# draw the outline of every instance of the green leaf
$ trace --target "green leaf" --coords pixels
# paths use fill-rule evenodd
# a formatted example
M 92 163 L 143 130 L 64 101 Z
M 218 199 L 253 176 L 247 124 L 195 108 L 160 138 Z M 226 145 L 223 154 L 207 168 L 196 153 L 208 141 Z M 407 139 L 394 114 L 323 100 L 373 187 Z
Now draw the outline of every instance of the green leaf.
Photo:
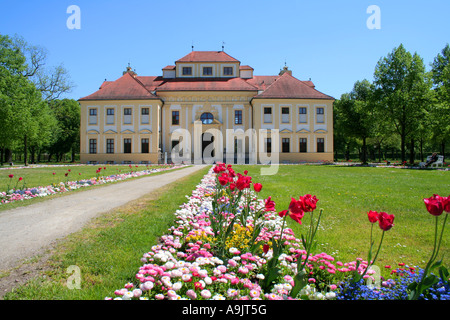
M 294 298 L 295 298 L 300 291 L 306 286 L 307 282 L 307 275 L 308 275 L 305 270 L 302 270 L 294 276 L 294 286 L 291 291 L 290 296 Z
M 442 259 L 436 262 L 431 266 L 431 270 L 432 270 L 441 266 L 442 264 Z
M 422 292 L 426 289 L 430 288 L 433 285 L 439 282 L 438 278 L 434 275 L 429 275 L 429 276 L 425 278 L 423 282 L 424 290 L 422 290 Z
M 449 274 L 448 270 L 444 267 L 446 266 L 441 266 L 439 269 L 439 274 L 443 283 L 447 283 L 448 285 Z

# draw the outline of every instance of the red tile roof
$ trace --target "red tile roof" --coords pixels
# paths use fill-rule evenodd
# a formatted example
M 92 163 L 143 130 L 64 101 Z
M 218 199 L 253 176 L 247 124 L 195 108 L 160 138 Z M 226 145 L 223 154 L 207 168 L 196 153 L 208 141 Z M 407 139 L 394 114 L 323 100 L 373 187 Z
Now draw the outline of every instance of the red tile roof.
M 99 90 L 78 100 L 123 100 L 160 99 L 156 93 L 160 91 L 253 91 L 256 99 L 284 98 L 299 99 L 325 99 L 330 100 L 334 98 L 316 90 L 314 84 L 310 81 L 301 81 L 292 76 L 288 71 L 281 75 L 267 76 L 254 76 L 249 79 L 244 79 L 239 77 L 227 78 L 164 78 L 161 76 L 138 76 L 134 73 L 127 71 L 121 77 L 115 81 L 104 81 Z M 222 51 L 193 51 L 176 62 L 240 62 Z M 241 65 L 239 70 L 254 70 L 249 65 Z M 164 70 L 174 70 L 176 66 L 170 65 L 162 69 Z
M 166 81 L 156 88 L 157 92 L 160 91 L 257 91 L 258 89 L 254 86 L 250 84 L 242 78 L 176 78 L 174 79 L 165 79 Z
M 90 95 L 89 95 L 78 100 L 138 100 L 159 99 L 159 98 L 146 89 L 142 82 L 137 79 L 127 72 L 121 77 L 115 81 L 111 82 L 106 81 L 102 85 L 99 90 Z
M 226 53 L 222 51 L 192 51 L 192 52 L 180 59 L 175 62 L 239 62 L 238 60 L 232 57 Z
M 277 99 L 319 99 L 334 100 L 334 98 L 325 94 L 324 94 L 310 86 L 310 83 L 306 83 L 297 79 L 288 73 L 285 73 L 274 80 L 270 86 L 269 86 L 261 93 L 253 98 L 260 99 L 270 99 L 268 98 Z

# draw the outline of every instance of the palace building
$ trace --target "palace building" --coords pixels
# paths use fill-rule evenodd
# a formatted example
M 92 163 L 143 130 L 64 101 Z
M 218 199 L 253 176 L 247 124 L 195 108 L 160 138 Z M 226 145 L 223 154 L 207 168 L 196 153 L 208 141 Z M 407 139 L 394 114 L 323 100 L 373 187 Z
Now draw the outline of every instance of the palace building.
M 311 81 L 298 80 L 286 66 L 278 75 L 259 76 L 253 74 L 254 69 L 222 51 L 194 51 L 162 69 L 162 76 L 140 76 L 129 67 L 116 81 L 104 81 L 96 92 L 79 99 L 81 110 L 80 145 L 80 159 L 82 163 L 130 164 L 171 162 L 175 154 L 182 154 L 192 160 L 205 157 L 205 150 L 219 161 L 235 162 L 240 159 L 247 163 L 267 163 L 264 159 L 274 161 L 270 156 L 276 153 L 279 163 L 333 161 L 333 98 L 317 90 Z

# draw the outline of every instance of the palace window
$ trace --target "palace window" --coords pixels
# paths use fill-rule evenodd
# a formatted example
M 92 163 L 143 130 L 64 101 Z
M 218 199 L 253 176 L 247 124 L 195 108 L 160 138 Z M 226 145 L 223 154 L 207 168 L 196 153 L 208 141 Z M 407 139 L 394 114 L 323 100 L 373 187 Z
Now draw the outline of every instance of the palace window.
M 141 139 L 141 153 L 149 153 L 149 140 L 148 138 L 145 138 Z
M 97 139 L 89 139 L 89 153 L 92 154 L 96 154 L 97 152 Z
M 130 138 L 126 138 L 125 140 L 124 138 L 124 153 L 131 153 L 131 140 Z
M 131 124 L 132 122 L 132 109 L 130 108 L 124 108 L 124 124 Z
M 300 138 L 299 141 L 299 152 L 304 153 L 308 152 L 307 151 L 307 139 L 305 138 Z
M 317 138 L 317 152 L 324 152 L 325 148 L 324 142 L 324 138 Z
M 226 75 L 233 75 L 233 67 L 224 67 L 223 70 L 223 74 Z
M 107 108 L 106 111 L 106 124 L 114 124 L 114 118 L 115 110 L 112 108 Z
M 192 75 L 192 67 L 183 67 L 182 70 L 182 75 Z
M 113 154 L 114 152 L 114 139 L 107 139 L 106 142 L 106 153 Z
M 203 67 L 203 75 L 212 75 L 212 67 Z
M 212 114 L 207 112 L 206 112 L 201 115 L 200 120 L 201 120 L 203 124 L 211 124 L 213 122 L 214 118 Z
M 96 109 L 92 108 L 94 109 L 89 109 L 89 124 L 97 124 L 97 109 L 95 108 Z
M 237 124 L 242 124 L 242 110 L 235 110 L 235 119 L 234 123 Z
M 272 121 L 272 108 L 270 107 L 264 107 L 264 123 L 271 123 Z
M 290 151 L 290 139 L 288 138 L 282 138 L 282 152 L 285 153 L 289 153 Z
M 149 122 L 149 108 L 141 108 L 141 123 L 144 124 L 148 124 Z
M 324 123 L 324 108 L 320 107 L 316 109 L 316 122 L 319 123 Z
M 305 107 L 299 107 L 299 123 L 307 123 L 307 108 Z
M 282 123 L 288 123 L 290 122 L 289 115 L 289 107 L 283 107 L 281 111 L 282 111 Z
M 172 125 L 179 125 L 179 111 L 172 111 Z

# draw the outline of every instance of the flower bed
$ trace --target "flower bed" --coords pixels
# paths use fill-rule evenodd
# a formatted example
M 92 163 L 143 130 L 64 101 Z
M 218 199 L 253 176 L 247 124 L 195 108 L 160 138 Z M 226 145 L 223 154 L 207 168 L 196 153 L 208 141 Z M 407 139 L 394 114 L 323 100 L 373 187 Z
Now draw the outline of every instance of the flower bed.
M 7 192 L 0 192 L 0 204 L 4 204 L 13 202 L 26 200 L 38 197 L 43 197 L 58 193 L 62 193 L 94 185 L 99 185 L 114 182 L 125 180 L 130 178 L 148 175 L 158 172 L 184 167 L 184 165 L 175 166 L 171 165 L 166 167 L 157 168 L 138 171 L 133 171 L 105 176 L 100 176 L 101 169 L 96 169 L 97 176 L 89 179 L 63 182 L 46 186 L 42 186 L 30 188 L 16 189 L 11 189 Z M 11 180 L 14 175 L 10 175 Z
M 322 212 L 315 213 L 317 197 L 308 195 L 292 200 L 288 209 L 276 213 L 275 204 L 270 198 L 263 200 L 256 196 L 262 187 L 259 183 L 252 184 L 250 175 L 237 173 L 229 166 L 219 164 L 210 170 L 205 176 L 184 205 L 177 211 L 175 224 L 160 238 L 160 242 L 143 255 L 142 264 L 136 275 L 136 283 L 129 283 L 114 292 L 115 297 L 105 299 L 196 300 L 265 300 L 308 299 L 312 300 L 383 299 L 402 299 L 408 296 L 411 285 L 424 270 L 414 273 L 412 268 L 405 272 L 395 272 L 392 279 L 378 283 L 373 265 L 378 255 L 381 241 L 376 256 L 372 256 L 373 241 L 367 261 L 360 259 L 346 263 L 337 261 L 327 253 L 311 253 Z M 448 273 L 444 272 L 443 280 L 434 282 L 427 292 L 422 293 L 419 298 L 430 298 L 449 299 Z M 311 224 L 307 233 L 299 239 L 290 228 L 285 228 L 287 216 L 300 223 L 305 214 L 311 214 Z M 372 226 L 378 222 L 383 234 L 393 227 L 394 215 L 370 211 L 368 216 Z

